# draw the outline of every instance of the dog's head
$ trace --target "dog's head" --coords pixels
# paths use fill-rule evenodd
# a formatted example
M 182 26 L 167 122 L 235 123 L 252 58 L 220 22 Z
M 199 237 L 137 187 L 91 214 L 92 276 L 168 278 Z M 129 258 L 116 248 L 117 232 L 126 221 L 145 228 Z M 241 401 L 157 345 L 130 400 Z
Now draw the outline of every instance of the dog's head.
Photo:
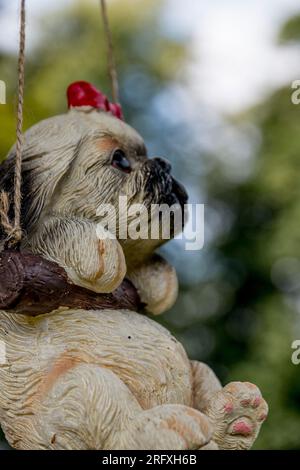
M 134 129 L 110 113 L 88 106 L 72 108 L 67 114 L 51 118 L 39 123 L 26 132 L 23 155 L 22 172 L 23 188 L 22 215 L 23 229 L 29 234 L 38 228 L 48 214 L 58 214 L 62 216 L 84 218 L 100 223 L 107 222 L 109 231 L 115 225 L 117 235 L 128 259 L 132 250 L 140 257 L 148 254 L 165 241 L 163 233 L 159 229 L 159 236 L 152 239 L 150 227 L 146 238 L 132 237 L 127 231 L 127 237 L 120 237 L 120 220 L 124 221 L 124 209 L 129 209 L 127 223 L 147 223 L 147 228 L 156 216 L 161 224 L 164 217 L 163 212 L 151 212 L 153 205 L 174 206 L 175 212 L 182 209 L 187 200 L 185 189 L 172 177 L 170 164 L 162 158 L 149 158 L 142 138 Z M 0 189 L 11 191 L 13 187 L 13 173 L 15 149 L 14 147 L 0 170 Z M 142 204 L 148 212 L 141 217 L 136 211 L 129 211 L 133 204 Z M 171 212 L 171 237 L 179 229 L 174 227 L 174 213 Z M 116 210 L 109 213 L 108 206 Z

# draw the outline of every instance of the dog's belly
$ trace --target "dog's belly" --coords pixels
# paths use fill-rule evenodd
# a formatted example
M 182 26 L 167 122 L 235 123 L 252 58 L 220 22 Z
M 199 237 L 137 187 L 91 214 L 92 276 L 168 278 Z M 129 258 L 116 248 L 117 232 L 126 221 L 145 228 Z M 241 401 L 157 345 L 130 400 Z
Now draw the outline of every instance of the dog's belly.
M 33 318 L 14 315 L 15 330 L 10 335 L 13 345 L 13 353 L 9 360 L 14 371 L 22 382 L 20 369 L 29 366 L 41 377 L 42 382 L 53 384 L 53 376 L 57 381 L 62 374 L 81 363 L 92 363 L 111 370 L 128 386 L 142 407 L 146 409 L 163 403 L 177 403 L 192 405 L 192 383 L 190 363 L 182 346 L 165 328 L 144 316 L 133 312 L 109 310 L 90 311 L 80 310 L 64 310 Z M 21 334 L 23 327 L 26 331 Z M 16 348 L 17 343 L 21 349 Z M 28 350 L 28 355 L 23 353 Z M 8 354 L 10 349 L 8 344 Z
M 79 356 L 84 361 L 95 363 L 112 371 L 125 383 L 135 396 L 143 408 L 149 408 L 159 404 L 168 403 L 180 403 L 188 405 L 192 405 L 192 384 L 190 363 L 182 346 L 165 328 L 144 316 L 133 312 L 123 311 L 101 310 L 103 311 L 79 311 L 51 314 L 54 321 L 53 329 L 57 329 L 63 334 L 58 338 L 64 354 L 68 351 L 78 351 Z

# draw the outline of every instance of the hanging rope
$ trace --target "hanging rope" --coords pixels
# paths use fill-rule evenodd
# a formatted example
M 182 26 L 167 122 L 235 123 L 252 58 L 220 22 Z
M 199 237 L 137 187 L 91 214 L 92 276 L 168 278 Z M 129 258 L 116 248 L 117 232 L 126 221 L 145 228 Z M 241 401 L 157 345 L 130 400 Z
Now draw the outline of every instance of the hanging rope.
M 14 229 L 14 226 L 10 223 L 8 215 L 9 207 L 9 198 L 7 193 L 3 191 L 1 191 L 0 198 L 0 212 L 1 222 L 6 234 L 9 236 L 13 233 Z
M 23 113 L 24 91 L 25 63 L 25 0 L 21 0 L 20 11 L 20 34 L 19 47 L 18 70 L 18 91 L 17 114 L 17 127 L 16 132 L 17 136 L 16 147 L 15 165 L 14 186 L 14 221 L 10 222 L 8 214 L 10 205 L 9 195 L 3 191 L 0 193 L 0 219 L 10 245 L 14 245 L 21 241 L 22 236 L 21 221 L 21 188 L 22 176 L 21 178 L 22 162 L 23 136 Z
M 22 237 L 21 218 L 21 202 L 22 198 L 21 191 L 21 184 L 22 180 L 21 176 L 22 164 L 23 134 L 23 113 L 24 91 L 25 63 L 25 0 L 21 0 L 20 15 L 20 37 L 19 48 L 18 71 L 18 93 L 17 116 L 17 134 L 16 149 L 15 166 L 14 189 L 14 222 L 9 221 L 9 212 L 10 202 L 9 195 L 3 191 L 0 194 L 0 215 L 1 223 L 9 241 L 10 245 L 14 245 L 20 242 Z M 119 93 L 118 80 L 114 57 L 112 38 L 105 0 L 101 0 L 101 7 L 103 23 L 105 32 L 107 45 L 108 67 L 112 90 L 112 98 L 115 103 L 119 103 Z
M 15 173 L 15 183 L 14 200 L 15 218 L 14 222 L 15 234 L 19 242 L 22 234 L 21 225 L 21 172 L 22 160 L 23 138 L 23 113 L 24 91 L 25 65 L 25 0 L 21 0 L 21 10 L 20 33 L 20 43 L 18 67 L 18 98 L 17 121 L 17 135 L 16 150 Z
M 119 103 L 119 94 L 118 79 L 116 67 L 114 57 L 114 52 L 113 47 L 112 36 L 110 28 L 106 5 L 106 0 L 101 0 L 101 6 L 102 16 L 107 45 L 108 69 L 109 74 L 111 83 L 112 93 L 112 98 L 115 103 Z

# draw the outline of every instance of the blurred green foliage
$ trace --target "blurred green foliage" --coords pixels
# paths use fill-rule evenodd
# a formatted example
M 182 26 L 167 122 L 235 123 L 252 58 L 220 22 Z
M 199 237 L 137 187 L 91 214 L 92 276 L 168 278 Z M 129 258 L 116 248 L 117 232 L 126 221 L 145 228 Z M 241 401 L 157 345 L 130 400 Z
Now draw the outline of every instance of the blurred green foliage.
M 106 47 L 100 14 L 94 2 L 75 1 L 70 9 L 54 13 L 42 18 L 37 33 L 41 35 L 34 51 L 27 55 L 26 70 L 26 98 L 24 108 L 25 128 L 50 115 L 66 112 L 65 90 L 70 83 L 79 79 L 88 80 L 100 86 L 103 91 L 109 94 L 109 82 L 107 77 L 106 54 Z M 147 103 L 138 97 L 139 87 L 151 99 L 164 83 L 169 83 L 177 67 L 181 65 L 181 61 L 184 57 L 184 47 L 180 42 L 161 35 L 158 11 L 160 4 L 159 0 L 143 0 L 143 8 L 136 8 L 136 2 L 125 1 L 112 3 L 110 10 L 111 27 L 114 32 L 114 40 L 122 93 L 122 85 L 130 80 L 136 80 L 134 91 L 136 98 L 135 102 L 127 107 L 126 95 L 121 97 L 128 117 L 134 108 L 140 108 Z M 7 104 L 4 111 L 1 107 L 0 124 L 2 130 L 1 134 L 0 153 L 3 157 L 14 141 L 16 94 L 16 57 L 0 54 L 1 79 L 7 83 Z M 141 82 L 145 77 L 147 81 L 147 90 Z
M 249 380 L 260 387 L 270 406 L 270 415 L 256 444 L 256 448 L 275 449 L 300 449 L 300 391 L 299 370 L 291 361 L 291 342 L 300 338 L 300 249 L 300 186 L 298 182 L 298 169 L 300 165 L 299 108 L 291 103 L 291 88 L 279 90 L 259 106 L 228 124 L 238 130 L 248 126 L 253 166 L 248 177 L 240 180 L 233 177 L 218 152 L 208 154 L 201 147 L 201 133 L 206 132 L 200 121 L 188 122 L 176 105 L 176 85 L 180 83 L 190 54 L 188 40 L 167 34 L 162 21 L 163 0 L 141 0 L 137 9 L 135 1 L 120 0 L 111 4 L 111 20 L 120 79 L 121 99 L 127 120 L 143 134 L 151 153 L 165 155 L 172 161 L 175 173 L 188 187 L 196 202 L 205 202 L 208 227 L 213 233 L 218 227 L 218 235 L 198 254 L 178 250 L 178 242 L 174 240 L 164 252 L 177 267 L 181 283 L 179 299 L 175 307 L 160 319 L 184 344 L 191 358 L 203 360 L 211 365 L 224 382 L 231 380 Z M 91 81 L 109 95 L 109 85 L 106 72 L 106 54 L 99 12 L 91 2 L 75 1 L 72 8 L 41 19 L 38 46 L 28 54 L 26 76 L 25 128 L 50 115 L 64 112 L 66 108 L 65 91 L 69 83 L 78 79 Z M 0 58 L 1 79 L 6 81 L 8 88 L 7 105 L 0 108 L 0 156 L 4 157 L 14 140 L 15 129 L 16 75 L 16 57 L 1 53 Z M 300 20 L 296 18 L 289 21 L 280 34 L 280 40 L 297 41 L 300 36 Z M 241 160 L 237 165 L 246 165 Z
M 299 370 L 291 361 L 291 342 L 300 337 L 299 307 L 300 268 L 299 254 L 300 228 L 298 222 L 300 207 L 300 192 L 297 175 L 300 162 L 300 142 L 298 138 L 299 108 L 291 103 L 291 89 L 287 88 L 274 93 L 267 101 L 251 112 L 249 118 L 253 120 L 260 130 L 261 142 L 256 155 L 256 168 L 250 180 L 242 185 L 228 187 L 225 191 L 218 192 L 218 198 L 234 207 L 235 219 L 230 235 L 221 246 L 224 265 L 227 259 L 229 268 L 224 273 L 225 280 L 230 274 L 232 262 L 238 264 L 241 275 L 234 292 L 234 300 L 230 309 L 223 316 L 222 323 L 227 335 L 222 332 L 215 351 L 211 357 L 212 361 L 224 361 L 229 370 L 228 379 L 252 380 L 261 388 L 270 406 L 270 414 L 257 443 L 256 447 L 279 449 L 295 449 L 300 447 L 300 395 Z M 228 353 L 223 342 L 227 336 Z
M 296 15 L 288 20 L 282 29 L 280 33 L 279 38 L 280 42 L 284 43 L 291 42 L 295 42 L 300 40 L 300 15 Z

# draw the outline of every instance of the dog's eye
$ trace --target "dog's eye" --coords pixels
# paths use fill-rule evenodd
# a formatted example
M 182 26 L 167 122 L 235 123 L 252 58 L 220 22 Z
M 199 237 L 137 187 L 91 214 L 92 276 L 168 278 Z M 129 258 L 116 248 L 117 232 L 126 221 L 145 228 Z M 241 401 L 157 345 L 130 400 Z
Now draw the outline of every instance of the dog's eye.
M 122 150 L 118 149 L 114 152 L 112 159 L 112 163 L 111 163 L 113 167 L 118 169 L 126 173 L 130 173 L 131 171 L 131 166 L 127 158 L 125 153 Z

